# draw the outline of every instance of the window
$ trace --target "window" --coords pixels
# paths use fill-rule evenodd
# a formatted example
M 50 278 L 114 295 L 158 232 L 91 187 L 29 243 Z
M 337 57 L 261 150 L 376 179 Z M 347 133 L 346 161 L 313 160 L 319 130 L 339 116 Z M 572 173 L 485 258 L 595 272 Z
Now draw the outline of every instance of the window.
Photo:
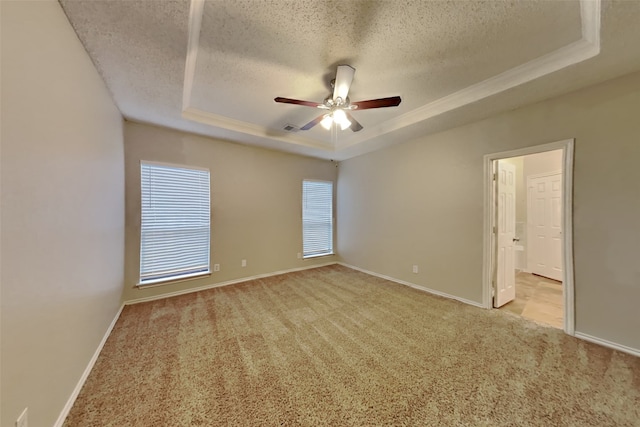
M 333 183 L 324 181 L 303 180 L 303 207 L 302 211 L 303 233 L 303 255 L 305 258 L 333 254 Z
M 166 165 L 154 163 L 141 162 L 141 238 L 140 261 L 140 285 L 148 284 L 209 273 L 210 229 L 210 178 L 208 170 Z

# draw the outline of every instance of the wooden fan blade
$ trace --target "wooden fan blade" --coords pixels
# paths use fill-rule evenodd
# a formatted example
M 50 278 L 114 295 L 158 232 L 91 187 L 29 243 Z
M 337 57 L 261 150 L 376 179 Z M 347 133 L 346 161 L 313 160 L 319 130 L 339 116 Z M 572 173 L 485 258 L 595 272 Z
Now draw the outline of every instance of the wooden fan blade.
M 308 130 L 312 128 L 322 121 L 323 117 L 324 119 L 324 115 L 325 114 L 321 115 L 316 118 L 299 129 L 304 130 Z
M 348 113 L 346 113 L 347 117 L 351 122 L 351 126 L 350 127 L 353 132 L 357 132 L 363 129 L 362 125 L 350 114 Z
M 393 107 L 397 106 L 401 103 L 401 99 L 398 95 L 393 97 L 383 98 L 371 100 L 355 102 L 351 102 L 351 105 L 355 105 L 358 110 L 367 109 L 379 108 L 386 107 Z
M 354 76 L 355 70 L 354 68 L 348 65 L 338 65 L 337 70 L 334 87 L 333 100 L 335 100 L 339 97 L 344 101 L 346 101 L 352 81 Z
M 275 97 L 273 101 L 280 103 L 287 103 L 291 104 L 302 105 L 312 107 L 316 107 L 316 108 L 323 105 L 324 104 L 313 102 L 300 100 L 288 98 L 279 97 Z

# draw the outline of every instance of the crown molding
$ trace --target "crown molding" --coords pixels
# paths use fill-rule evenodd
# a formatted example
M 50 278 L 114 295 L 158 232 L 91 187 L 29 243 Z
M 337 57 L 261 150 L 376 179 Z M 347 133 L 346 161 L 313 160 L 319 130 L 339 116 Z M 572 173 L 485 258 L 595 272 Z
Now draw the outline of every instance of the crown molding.
M 287 143 L 328 151 L 334 151 L 332 146 L 314 139 L 304 137 L 294 134 L 290 134 L 280 130 L 276 130 L 262 126 L 230 118 L 225 116 L 219 115 L 191 107 L 182 110 L 182 117 L 189 120 L 225 129 L 227 130 Z
M 193 89 L 204 5 L 205 0 L 191 0 L 189 19 L 189 33 L 183 92 L 182 117 L 186 119 L 229 130 L 285 143 L 315 148 L 336 153 L 380 136 L 426 120 L 497 94 L 594 57 L 600 53 L 601 0 L 580 0 L 581 30 L 581 38 L 556 50 L 482 81 L 445 96 L 392 119 L 370 126 L 366 131 L 355 135 L 332 146 L 313 139 L 291 134 L 278 134 L 280 131 L 200 110 L 191 106 L 191 94 Z
M 581 0 L 580 4 L 581 8 L 582 34 L 581 39 L 547 54 L 510 69 L 502 73 L 431 102 L 395 118 L 381 123 L 369 129 L 373 135 L 363 135 L 352 139 L 346 144 L 338 148 L 343 149 L 361 143 L 370 138 L 379 136 L 428 119 L 494 95 L 573 65 L 598 55 L 600 51 L 600 0 Z

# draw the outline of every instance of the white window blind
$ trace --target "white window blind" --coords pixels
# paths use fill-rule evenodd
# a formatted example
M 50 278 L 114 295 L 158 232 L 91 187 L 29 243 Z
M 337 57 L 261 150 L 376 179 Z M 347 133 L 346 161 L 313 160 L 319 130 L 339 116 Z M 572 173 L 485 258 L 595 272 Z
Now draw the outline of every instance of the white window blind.
M 303 180 L 303 207 L 302 211 L 303 233 L 303 257 L 309 257 L 333 254 L 333 183 L 323 181 Z
M 160 282 L 166 280 L 197 275 L 209 272 L 210 230 L 210 178 L 208 170 L 141 162 L 141 240 L 140 263 L 140 284 Z

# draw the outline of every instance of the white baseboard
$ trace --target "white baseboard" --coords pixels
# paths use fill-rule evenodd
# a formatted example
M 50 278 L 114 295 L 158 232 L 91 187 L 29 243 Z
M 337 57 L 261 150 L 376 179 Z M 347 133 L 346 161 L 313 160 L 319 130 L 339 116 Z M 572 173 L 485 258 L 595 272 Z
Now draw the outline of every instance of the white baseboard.
M 634 356 L 640 357 L 640 349 L 637 349 L 596 337 L 576 331 L 574 335 L 577 338 L 606 347 L 626 353 L 630 354 Z
M 120 307 L 84 371 L 53 427 L 62 427 L 83 386 L 95 364 L 125 305 L 129 305 L 171 297 L 223 286 L 294 272 L 337 264 L 377 277 L 414 288 L 419 290 L 481 308 L 485 308 L 481 303 L 452 295 L 409 282 L 384 275 L 341 262 L 330 262 L 322 264 L 267 273 L 199 287 L 155 296 L 126 301 Z M 640 357 L 640 350 L 576 331 L 574 337 L 639 357 Z
M 372 275 L 430 293 L 436 295 L 455 300 L 474 306 L 481 308 L 486 308 L 481 303 L 431 289 L 415 284 L 377 273 L 351 265 L 345 263 L 339 262 L 340 265 Z M 587 341 L 639 357 L 640 357 L 640 349 L 630 347 L 610 341 L 579 332 L 575 332 L 574 337 Z
M 170 297 L 204 290 L 248 281 L 256 279 L 279 275 L 292 272 L 310 269 L 336 264 L 336 262 L 329 262 L 322 264 L 317 264 L 310 266 L 279 271 L 237 279 L 233 280 L 170 293 L 144 298 L 126 301 L 120 307 L 113 320 L 107 329 L 102 339 L 73 391 L 53 427 L 62 427 L 82 388 L 95 364 L 125 305 L 129 305 L 149 301 L 167 298 Z
M 120 307 L 111 323 L 107 329 L 102 339 L 93 355 L 73 391 L 53 427 L 62 427 L 63 424 L 75 402 L 83 386 L 94 366 L 102 350 L 116 323 L 124 307 L 124 303 Z
M 481 308 L 485 308 L 483 304 L 479 302 L 470 300 L 435 290 L 416 284 L 377 273 L 364 269 L 351 265 L 345 263 L 339 262 L 340 265 L 374 276 L 384 279 L 407 286 L 426 292 L 443 297 L 450 299 L 456 300 L 466 304 Z
M 337 262 L 334 261 L 321 264 L 316 264 L 309 266 L 278 271 L 262 274 L 221 282 L 201 286 L 163 294 L 129 300 L 124 302 L 124 305 L 130 305 L 173 297 L 219 287 L 227 286 L 252 280 L 264 278 L 299 271 L 322 267 L 337 264 Z

